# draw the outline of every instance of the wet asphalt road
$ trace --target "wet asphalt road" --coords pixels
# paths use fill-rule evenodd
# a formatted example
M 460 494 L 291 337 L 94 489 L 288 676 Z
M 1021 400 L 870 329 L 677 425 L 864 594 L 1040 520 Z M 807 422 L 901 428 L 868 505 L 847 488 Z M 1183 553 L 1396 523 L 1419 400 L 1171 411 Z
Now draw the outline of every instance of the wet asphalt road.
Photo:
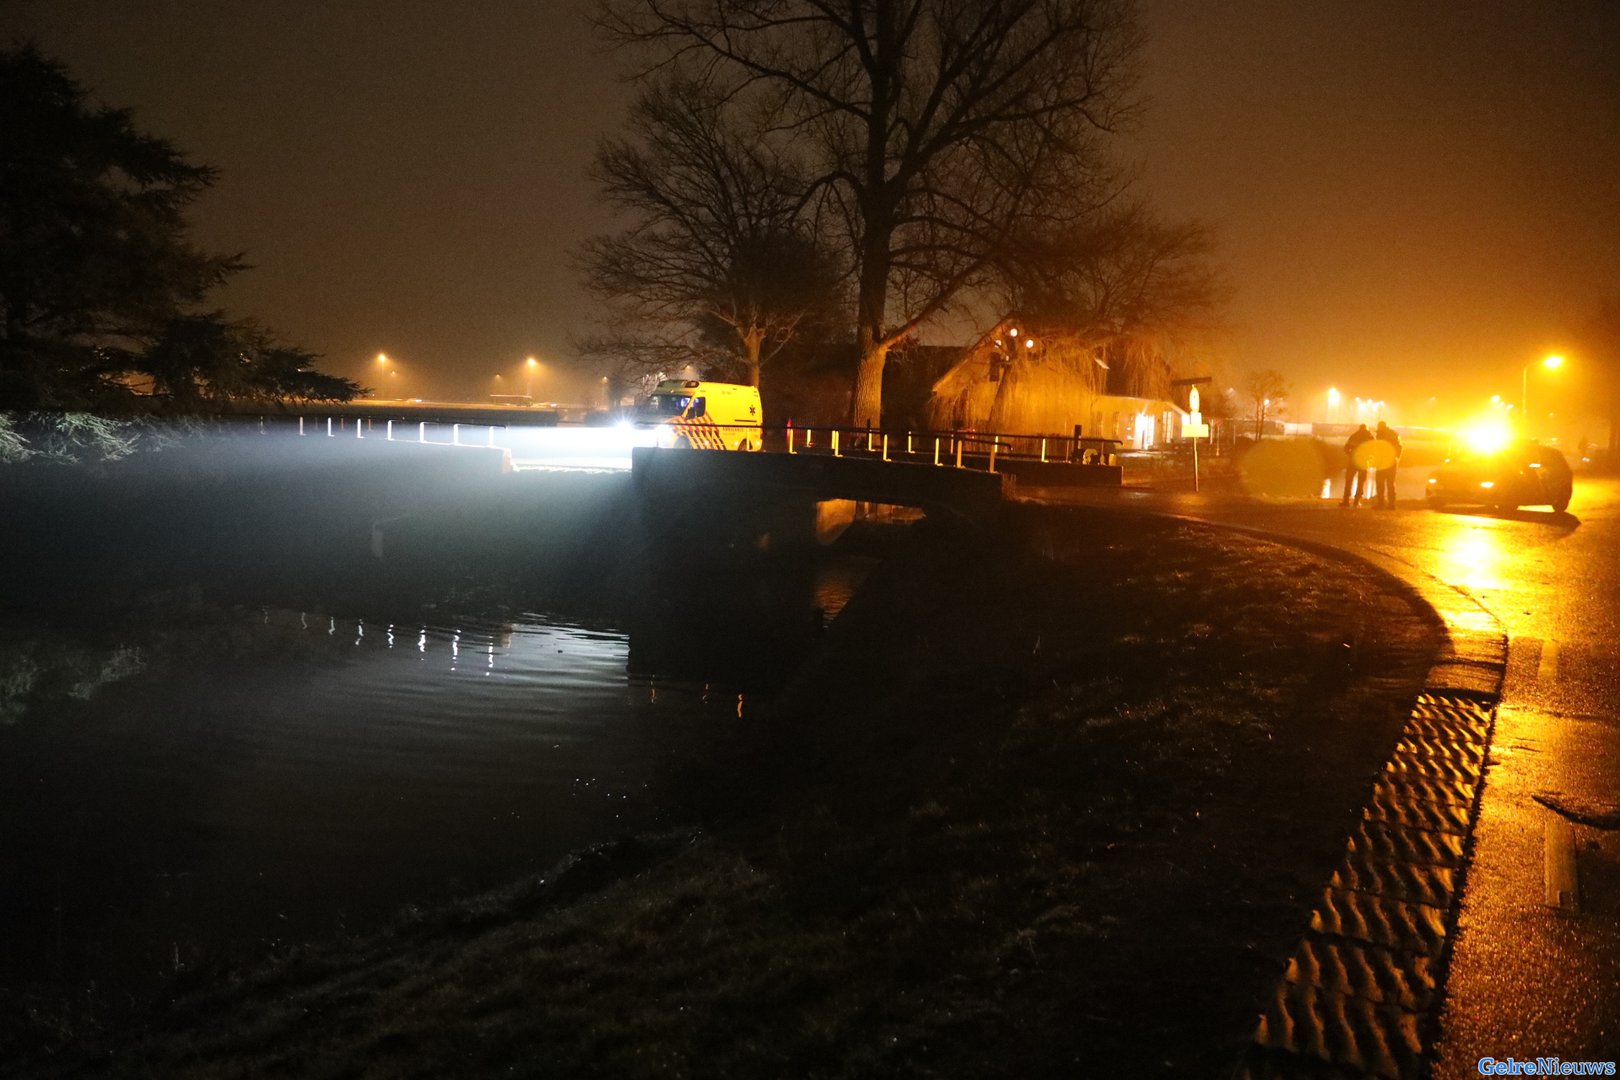
M 1530 507 L 1510 513 L 1426 510 L 1419 499 L 1421 476 L 1403 477 L 1403 501 L 1396 510 L 1341 509 L 1335 501 L 1268 501 L 1215 495 L 1120 492 L 1088 494 L 1081 499 L 1229 522 L 1326 543 L 1401 564 L 1412 577 L 1431 576 L 1473 597 L 1499 620 L 1510 642 L 1508 667 L 1448 984 L 1435 1077 L 1477 1076 L 1480 1058 L 1559 1056 L 1566 1061 L 1620 1059 L 1620 479 L 1579 476 L 1568 514 Z M 1548 832 L 1555 848 L 1573 836 L 1578 896 L 1548 896 Z

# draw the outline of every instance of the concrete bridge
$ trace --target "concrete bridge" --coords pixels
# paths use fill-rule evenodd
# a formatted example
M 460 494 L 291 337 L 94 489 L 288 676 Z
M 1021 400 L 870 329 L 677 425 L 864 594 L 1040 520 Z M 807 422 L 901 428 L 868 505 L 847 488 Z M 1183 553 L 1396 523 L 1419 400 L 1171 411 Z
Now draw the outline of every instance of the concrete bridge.
M 729 453 L 638 447 L 632 451 L 632 477 L 637 490 L 650 499 L 679 503 L 700 499 L 712 507 L 720 498 L 729 502 L 741 499 L 807 506 L 837 502 L 864 502 L 915 507 L 929 514 L 947 514 L 978 524 L 990 524 L 998 515 L 1003 502 L 1014 490 L 1017 482 L 1011 475 L 888 460 L 872 456 L 839 456 L 799 453 Z
M 876 438 L 873 432 L 848 432 L 850 446 L 840 452 L 838 434 L 823 432 L 816 446 L 786 436 L 775 452 L 740 453 L 651 447 L 645 430 L 567 425 L 509 428 L 482 417 L 481 423 L 451 416 L 428 418 L 424 414 L 404 420 L 382 416 L 288 417 L 276 428 L 300 434 L 299 443 L 377 462 L 415 460 L 421 470 L 479 485 L 482 477 L 526 469 L 630 470 L 634 490 L 669 533 L 687 532 L 694 539 L 724 533 L 725 542 L 759 544 L 829 542 L 857 516 L 859 503 L 904 507 L 981 526 L 992 525 L 1017 486 L 1121 485 L 1121 466 L 1047 457 L 1047 438 L 1016 436 L 1039 443 L 1039 451 L 996 456 L 996 447 L 1014 448 L 999 437 L 975 434 L 929 435 L 914 448 L 911 436 Z

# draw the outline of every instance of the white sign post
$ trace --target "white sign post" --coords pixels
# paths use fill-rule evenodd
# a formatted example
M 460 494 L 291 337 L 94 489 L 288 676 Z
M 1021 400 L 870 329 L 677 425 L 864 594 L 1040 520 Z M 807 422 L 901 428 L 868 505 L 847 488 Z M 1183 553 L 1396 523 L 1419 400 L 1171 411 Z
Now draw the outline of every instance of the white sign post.
M 1210 432 L 1209 425 L 1203 421 L 1199 410 L 1200 396 L 1196 386 L 1189 390 L 1189 418 L 1182 428 L 1182 435 L 1192 439 L 1193 457 L 1193 481 L 1195 494 L 1199 490 L 1198 438 L 1208 437 Z

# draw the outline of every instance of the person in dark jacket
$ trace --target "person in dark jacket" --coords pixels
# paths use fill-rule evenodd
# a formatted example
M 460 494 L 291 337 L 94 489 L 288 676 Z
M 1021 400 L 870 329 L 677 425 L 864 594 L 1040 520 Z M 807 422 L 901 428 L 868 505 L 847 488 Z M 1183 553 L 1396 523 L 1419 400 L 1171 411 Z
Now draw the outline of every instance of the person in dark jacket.
M 1374 434 L 1374 466 L 1376 470 L 1376 495 L 1375 506 L 1381 509 L 1394 509 L 1396 502 L 1395 484 L 1398 464 L 1402 449 L 1400 436 L 1381 419 Z
M 1360 505 L 1362 498 L 1368 497 L 1369 477 L 1363 454 L 1357 455 L 1362 447 L 1373 440 L 1373 436 L 1365 424 L 1361 424 L 1349 437 L 1343 448 L 1346 455 L 1346 468 L 1341 506 Z

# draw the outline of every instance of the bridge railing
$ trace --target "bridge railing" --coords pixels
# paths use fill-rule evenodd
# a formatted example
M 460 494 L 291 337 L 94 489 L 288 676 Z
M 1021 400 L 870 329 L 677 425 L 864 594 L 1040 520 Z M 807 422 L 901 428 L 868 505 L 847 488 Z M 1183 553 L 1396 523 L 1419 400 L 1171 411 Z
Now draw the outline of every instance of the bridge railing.
M 991 472 L 1020 463 L 1120 466 L 1122 449 L 1121 440 L 1073 435 L 962 430 L 913 430 L 831 425 L 786 425 L 775 427 L 748 425 L 716 425 L 760 431 L 763 451 L 860 457 Z M 534 428 L 487 422 L 459 422 L 449 419 L 398 418 L 329 415 L 288 417 L 283 422 L 296 423 L 298 435 L 417 443 L 425 445 L 503 448 L 516 452 L 519 445 L 542 430 L 552 442 L 576 429 L 595 455 L 609 452 L 617 428 L 553 426 Z M 627 428 L 620 447 L 627 468 L 631 446 L 646 445 L 649 427 Z
M 892 431 L 866 427 L 789 425 L 766 430 L 765 449 L 797 453 L 823 453 L 839 456 L 854 454 L 879 456 L 884 460 L 928 461 L 934 464 L 995 471 L 998 461 L 1029 461 L 1103 465 L 1117 465 L 1121 440 L 1070 435 L 967 431 L 908 430 Z
M 295 421 L 299 436 L 323 436 L 332 438 L 377 439 L 449 446 L 498 447 L 497 432 L 504 432 L 508 426 L 504 424 L 408 419 L 381 419 L 365 417 L 341 416 L 308 417 L 300 415 L 280 421 L 290 426 Z M 259 423 L 261 432 L 265 430 L 265 418 L 261 417 Z

